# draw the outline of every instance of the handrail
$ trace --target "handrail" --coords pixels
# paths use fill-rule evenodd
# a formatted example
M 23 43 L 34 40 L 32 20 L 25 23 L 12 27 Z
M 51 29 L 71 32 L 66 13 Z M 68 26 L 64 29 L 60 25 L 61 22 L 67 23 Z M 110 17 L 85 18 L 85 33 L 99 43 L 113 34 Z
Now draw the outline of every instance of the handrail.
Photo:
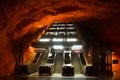
M 62 75 L 65 76 L 74 76 L 74 67 L 71 62 L 71 53 L 64 53 L 64 57 L 63 55 L 64 59 L 64 62 L 62 71 Z

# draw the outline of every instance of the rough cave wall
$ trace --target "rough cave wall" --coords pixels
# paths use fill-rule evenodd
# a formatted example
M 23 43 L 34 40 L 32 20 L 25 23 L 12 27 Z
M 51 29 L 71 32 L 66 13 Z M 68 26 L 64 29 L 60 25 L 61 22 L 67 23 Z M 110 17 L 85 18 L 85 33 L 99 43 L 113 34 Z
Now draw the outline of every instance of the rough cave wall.
M 114 47 L 114 53 L 112 55 L 112 60 L 118 60 L 118 63 L 113 63 L 112 66 L 112 71 L 115 72 L 120 72 L 120 48 L 116 47 Z
M 14 68 L 16 64 L 14 55 L 18 55 L 18 53 L 25 53 L 28 49 L 29 51 L 29 44 L 33 38 L 33 36 L 38 36 L 33 34 L 39 29 L 49 25 L 53 22 L 56 21 L 66 22 L 69 21 L 84 21 L 89 19 L 94 18 L 105 20 L 108 20 L 112 15 L 117 13 L 116 8 L 116 3 L 109 3 L 109 1 L 104 3 L 99 1 L 100 0 L 95 1 L 95 0 L 90 1 L 84 0 L 71 0 L 67 1 L 63 0 L 23 0 L 10 0 L 12 1 L 6 0 L 0 0 L 0 39 L 1 37 L 0 44 L 0 76 L 10 75 L 14 74 Z M 111 12 L 113 14 L 107 14 Z M 21 46 L 21 49 L 19 49 L 19 46 Z
M 35 52 L 35 48 L 34 48 L 30 46 L 28 50 L 27 49 L 25 53 L 24 51 L 24 59 L 23 57 L 24 60 L 23 61 L 24 65 L 32 64 L 30 63 L 33 61 L 35 54 L 36 56 Z

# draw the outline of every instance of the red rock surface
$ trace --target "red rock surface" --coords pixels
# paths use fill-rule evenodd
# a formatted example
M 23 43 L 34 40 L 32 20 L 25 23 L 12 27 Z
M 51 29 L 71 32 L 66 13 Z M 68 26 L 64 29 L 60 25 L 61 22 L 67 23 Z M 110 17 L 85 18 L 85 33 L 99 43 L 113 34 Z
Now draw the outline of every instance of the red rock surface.
M 100 39 L 102 43 L 108 44 L 112 46 L 117 46 L 118 49 L 120 46 L 120 20 L 120 11 L 119 6 L 120 8 L 120 4 L 119 0 L 114 1 L 112 0 L 104 0 L 106 1 L 100 0 L 89 0 L 91 1 L 85 0 L 0 0 L 0 76 L 9 75 L 13 74 L 14 72 L 15 61 L 14 56 L 15 50 L 20 48 L 16 48 L 16 46 L 22 46 L 22 48 L 24 48 L 23 52 L 26 52 L 29 48 L 29 44 L 35 36 L 35 37 L 38 36 L 34 34 L 37 30 L 49 25 L 53 22 L 57 21 L 66 22 L 72 21 L 73 22 L 77 21 L 78 22 L 82 21 L 82 22 L 86 23 L 86 25 L 89 29 L 88 31 L 92 32 L 91 31 L 91 30 L 96 32 L 96 35 L 93 36 L 91 35 L 86 38 L 88 38 L 94 41 L 94 39 Z

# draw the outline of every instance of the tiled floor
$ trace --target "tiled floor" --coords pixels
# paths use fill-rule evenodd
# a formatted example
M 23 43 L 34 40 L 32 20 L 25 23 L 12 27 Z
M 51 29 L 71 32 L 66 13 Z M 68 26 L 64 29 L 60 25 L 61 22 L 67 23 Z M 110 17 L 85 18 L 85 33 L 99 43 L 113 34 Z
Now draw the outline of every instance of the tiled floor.
M 9 76 L 5 77 L 0 77 L 0 80 L 120 80 L 120 72 L 117 72 L 116 74 L 115 72 L 113 76 L 85 76 L 81 74 L 75 74 L 75 76 L 61 76 L 61 74 L 54 74 L 51 76 L 39 76 L 38 73 L 35 73 L 30 75 L 18 76 L 11 76 L 7 77 Z

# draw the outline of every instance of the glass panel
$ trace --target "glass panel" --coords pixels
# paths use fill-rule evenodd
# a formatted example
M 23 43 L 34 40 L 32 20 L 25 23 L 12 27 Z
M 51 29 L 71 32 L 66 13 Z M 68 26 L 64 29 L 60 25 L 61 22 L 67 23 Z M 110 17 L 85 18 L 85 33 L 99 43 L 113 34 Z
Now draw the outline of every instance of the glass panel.
M 67 27 L 67 29 L 76 29 L 73 27 Z
M 65 24 L 68 26 L 73 26 L 73 24 L 69 23 L 70 24 Z
M 67 35 L 76 35 L 76 32 L 67 32 Z
M 55 32 L 55 35 L 58 35 L 58 32 Z
M 59 32 L 59 35 L 65 35 L 65 32 Z
M 65 27 L 60 27 L 60 31 L 61 30 L 65 29 Z
M 61 26 L 65 26 L 65 24 L 61 24 Z

